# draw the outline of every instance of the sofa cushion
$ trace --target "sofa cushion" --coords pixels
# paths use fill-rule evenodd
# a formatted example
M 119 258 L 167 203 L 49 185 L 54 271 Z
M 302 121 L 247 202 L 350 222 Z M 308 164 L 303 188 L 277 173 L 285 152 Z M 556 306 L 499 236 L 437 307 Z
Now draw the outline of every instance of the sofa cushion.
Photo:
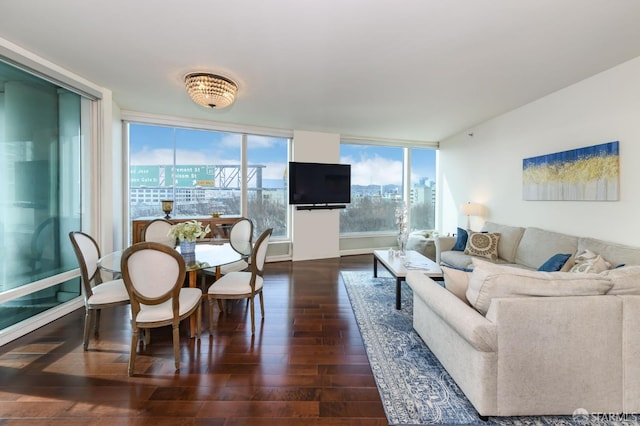
M 464 252 L 466 254 L 483 257 L 493 260 L 497 260 L 498 256 L 498 243 L 501 235 L 498 233 L 470 232 Z
M 468 235 L 467 231 L 463 229 L 458 227 L 457 230 L 456 241 L 452 249 L 454 251 L 460 251 L 460 252 L 464 251 L 467 244 L 468 236 Z
M 559 254 L 554 255 L 551 257 L 537 269 L 538 271 L 553 272 L 562 270 L 567 261 L 571 258 L 572 254 Z
M 470 304 L 482 314 L 486 314 L 493 298 L 544 296 L 577 296 L 600 295 L 604 294 L 612 288 L 612 282 L 606 277 L 595 274 L 532 271 L 524 269 L 500 265 L 474 258 L 474 269 L 469 280 L 469 285 L 466 295 Z
M 613 285 L 611 289 L 606 293 L 609 295 L 640 295 L 640 266 L 636 265 L 632 266 L 628 266 L 607 270 L 599 274 L 610 279 Z
M 532 269 L 536 269 L 552 256 L 558 253 L 577 253 L 578 238 L 573 236 L 554 232 L 532 227 L 528 227 L 524 232 L 517 249 L 515 262 L 528 267 Z
M 445 288 L 455 295 L 469 306 L 466 296 L 469 281 L 471 274 L 471 272 L 461 269 L 447 267 L 443 266 L 442 269 Z
M 482 229 L 483 232 L 494 233 L 500 233 L 500 238 L 498 244 L 498 257 L 508 263 L 514 263 L 517 249 L 525 229 L 526 228 L 498 224 L 491 222 L 486 222 Z

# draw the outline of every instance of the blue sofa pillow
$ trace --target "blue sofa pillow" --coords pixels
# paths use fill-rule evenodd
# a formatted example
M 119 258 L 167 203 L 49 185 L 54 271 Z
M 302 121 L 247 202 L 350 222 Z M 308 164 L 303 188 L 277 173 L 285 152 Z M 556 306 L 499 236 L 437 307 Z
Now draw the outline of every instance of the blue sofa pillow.
M 458 227 L 457 230 L 457 238 L 455 243 L 452 249 L 454 251 L 463 251 L 465 250 L 468 238 L 468 234 L 466 230 L 463 229 Z
M 551 257 L 545 262 L 536 270 L 540 271 L 551 272 L 560 271 L 566 262 L 571 256 L 571 254 L 556 254 Z

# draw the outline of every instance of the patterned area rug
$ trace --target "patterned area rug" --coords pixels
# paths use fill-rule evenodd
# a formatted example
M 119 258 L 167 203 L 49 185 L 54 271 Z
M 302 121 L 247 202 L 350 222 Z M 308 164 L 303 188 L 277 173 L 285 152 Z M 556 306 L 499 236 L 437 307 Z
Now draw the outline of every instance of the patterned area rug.
M 395 310 L 395 279 L 380 272 L 379 278 L 373 278 L 371 272 L 344 271 L 342 275 L 365 345 L 370 364 L 377 383 L 389 423 L 393 425 L 425 425 L 429 424 L 450 425 L 472 424 L 483 425 L 585 425 L 584 419 L 569 416 L 519 417 L 490 417 L 488 422 L 481 421 L 472 405 L 412 327 L 412 290 L 404 283 L 402 287 L 402 310 Z M 609 422 L 597 422 L 602 425 Z

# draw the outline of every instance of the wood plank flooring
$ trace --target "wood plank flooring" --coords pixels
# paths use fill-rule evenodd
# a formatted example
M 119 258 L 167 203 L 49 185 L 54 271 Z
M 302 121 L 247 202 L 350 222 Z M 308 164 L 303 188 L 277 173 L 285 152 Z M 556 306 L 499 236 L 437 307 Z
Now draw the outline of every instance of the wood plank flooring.
M 234 301 L 225 315 L 214 309 L 214 332 L 209 335 L 207 310 L 203 319 L 202 340 L 190 339 L 184 329 L 181 340 L 181 369 L 175 372 L 169 328 L 153 329 L 149 346 L 139 348 L 134 377 L 127 377 L 130 335 L 127 306 L 103 310 L 99 338 L 92 337 L 87 353 L 82 350 L 82 333 L 84 310 L 77 311 L 22 338 L 0 348 L 0 425 L 147 425 L 306 425 L 387 425 L 387 421 L 346 291 L 339 275 L 340 270 L 372 270 L 372 255 L 310 261 L 269 263 L 266 267 L 264 290 L 266 315 L 263 323 L 256 302 L 256 336 L 251 337 L 248 309 L 245 301 Z

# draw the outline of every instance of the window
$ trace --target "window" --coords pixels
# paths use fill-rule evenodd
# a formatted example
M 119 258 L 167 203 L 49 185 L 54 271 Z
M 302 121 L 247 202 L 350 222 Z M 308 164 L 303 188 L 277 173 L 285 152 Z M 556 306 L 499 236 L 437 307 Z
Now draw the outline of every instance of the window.
M 90 100 L 59 86 L 0 61 L 0 200 L 0 276 L 0 331 L 15 324 L 80 296 L 80 279 L 59 278 L 62 273 L 77 269 L 77 261 L 68 237 L 69 231 L 81 229 L 81 166 L 82 142 L 88 126 Z
M 130 200 L 129 205 L 131 219 L 157 217 L 161 216 L 161 199 L 174 199 L 174 210 L 172 215 L 197 217 L 209 215 L 213 212 L 221 212 L 225 215 L 246 216 L 253 220 L 256 236 L 269 226 L 274 228 L 274 237 L 287 237 L 287 208 L 285 194 L 284 174 L 287 167 L 289 139 L 200 129 L 131 123 L 129 127 Z M 247 161 L 243 167 L 243 151 Z M 242 182 L 246 174 L 246 188 Z
M 409 208 L 410 206 L 410 230 L 428 230 L 435 229 L 435 199 L 436 195 L 435 174 L 435 166 L 436 162 L 435 157 L 436 151 L 432 149 L 410 148 L 410 168 L 411 174 Z
M 397 146 L 389 146 L 343 143 L 341 147 L 341 164 L 351 164 L 351 202 L 346 209 L 341 211 L 340 222 L 341 234 L 359 233 L 397 232 L 395 210 L 404 203 L 408 204 L 411 229 L 433 229 L 435 225 L 435 150 Z M 405 171 L 409 172 L 410 182 L 404 182 Z
M 273 228 L 272 238 L 287 238 L 288 186 L 287 170 L 288 164 L 288 153 L 289 139 L 281 138 L 247 135 L 247 160 L 248 164 L 247 171 L 247 215 L 254 223 L 255 230 L 263 230 L 269 228 Z M 260 234 L 256 231 L 256 236 Z

